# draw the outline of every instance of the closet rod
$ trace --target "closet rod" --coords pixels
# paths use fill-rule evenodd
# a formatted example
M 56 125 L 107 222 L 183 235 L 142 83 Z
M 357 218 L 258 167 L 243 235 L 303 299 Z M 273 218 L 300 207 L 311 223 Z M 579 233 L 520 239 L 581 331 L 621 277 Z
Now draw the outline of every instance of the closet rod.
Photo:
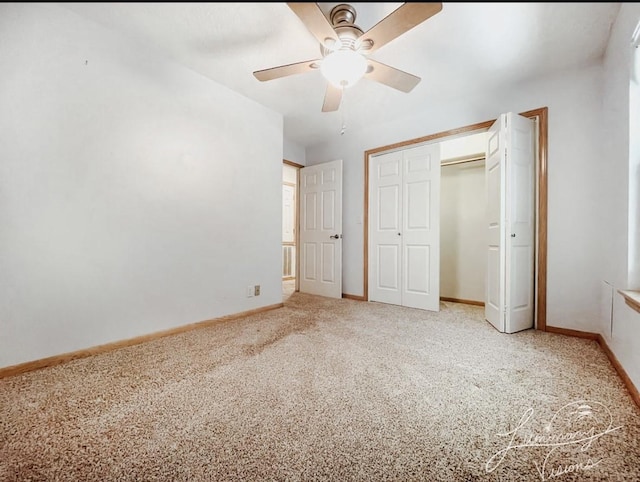
M 484 160 L 487 158 L 483 155 L 481 156 L 480 156 L 468 158 L 457 159 L 441 163 L 441 166 L 445 166 L 459 164 Z

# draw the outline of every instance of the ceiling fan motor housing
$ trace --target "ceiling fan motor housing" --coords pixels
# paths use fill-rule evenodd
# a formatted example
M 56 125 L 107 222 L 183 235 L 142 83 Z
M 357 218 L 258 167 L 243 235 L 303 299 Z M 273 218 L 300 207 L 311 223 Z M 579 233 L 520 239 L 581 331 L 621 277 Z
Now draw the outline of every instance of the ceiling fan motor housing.
M 341 49 L 350 49 L 355 50 L 355 42 L 364 33 L 362 29 L 354 24 L 356 17 L 356 11 L 353 6 L 346 4 L 339 4 L 332 8 L 330 15 L 330 19 L 336 33 L 341 41 Z
M 356 17 L 356 12 L 355 8 L 350 5 L 346 4 L 339 4 L 332 8 L 330 12 L 330 19 L 331 23 L 335 26 L 346 23 L 347 24 L 354 24 Z

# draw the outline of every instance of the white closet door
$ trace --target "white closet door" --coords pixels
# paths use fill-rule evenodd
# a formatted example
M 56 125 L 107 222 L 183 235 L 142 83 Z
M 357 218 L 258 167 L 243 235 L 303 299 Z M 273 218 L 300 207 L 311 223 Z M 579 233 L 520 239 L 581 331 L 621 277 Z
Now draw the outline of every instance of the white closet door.
M 300 278 L 300 291 L 307 293 L 336 298 L 342 298 L 342 159 L 312 166 L 300 169 L 300 184 L 299 188 L 301 201 L 300 220 L 300 243 L 301 255 Z
M 402 251 L 402 182 L 403 160 L 402 151 L 396 151 L 372 157 L 370 167 L 370 192 L 369 203 L 370 207 L 369 224 L 369 300 L 398 305 L 402 305 L 401 271 L 402 259 L 401 255 Z
M 374 156 L 370 159 L 369 234 L 369 300 L 401 305 L 435 311 L 439 311 L 439 242 L 440 151 L 437 143 Z
M 505 316 L 503 308 L 505 304 L 505 252 L 503 248 L 505 207 L 504 175 L 505 175 L 504 165 L 506 153 L 503 139 L 504 133 L 503 124 L 507 118 L 502 116 L 496 120 L 489 130 L 485 163 L 487 197 L 486 201 L 487 209 L 487 273 L 485 307 L 485 318 L 500 332 L 505 332 Z
M 440 154 L 439 144 L 428 144 L 403 151 L 403 188 L 402 219 L 403 223 L 402 236 L 402 305 L 434 311 L 439 311 L 440 252 Z
M 508 222 L 506 243 L 506 274 L 505 285 L 506 311 L 505 330 L 509 334 L 534 327 L 534 279 L 535 245 L 535 154 L 534 143 L 535 125 L 533 120 L 513 113 L 507 113 L 506 146 L 507 151 L 506 164 L 506 218 Z
M 487 222 L 488 236 L 485 317 L 497 330 L 508 334 L 534 327 L 534 286 L 535 180 L 534 121 L 512 113 L 500 115 L 489 131 L 486 161 L 487 201 Z

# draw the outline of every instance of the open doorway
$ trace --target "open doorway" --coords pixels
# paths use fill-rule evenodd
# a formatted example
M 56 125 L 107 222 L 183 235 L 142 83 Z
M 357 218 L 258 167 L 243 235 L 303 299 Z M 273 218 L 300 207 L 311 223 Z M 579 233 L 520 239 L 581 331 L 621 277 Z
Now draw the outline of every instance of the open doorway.
M 298 289 L 297 285 L 298 245 L 298 198 L 299 170 L 301 166 L 290 161 L 284 160 L 283 165 L 282 188 L 282 279 L 283 301 L 285 301 Z
M 486 269 L 485 262 L 486 253 L 485 196 L 485 153 L 487 138 L 487 131 L 446 140 L 440 142 L 441 154 L 440 225 L 440 297 L 441 301 L 459 302 L 484 306 Z
M 310 166 L 303 166 L 284 160 L 283 176 L 288 176 L 283 182 L 283 283 L 285 294 L 299 291 L 304 293 L 334 298 L 342 298 L 342 187 L 343 163 L 341 159 L 334 160 Z M 294 172 L 296 181 L 294 186 Z

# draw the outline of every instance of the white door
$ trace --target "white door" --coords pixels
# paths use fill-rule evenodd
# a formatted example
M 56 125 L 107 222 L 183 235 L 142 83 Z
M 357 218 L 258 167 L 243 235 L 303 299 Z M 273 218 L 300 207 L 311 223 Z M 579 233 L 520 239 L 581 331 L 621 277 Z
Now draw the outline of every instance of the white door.
M 500 116 L 489 130 L 486 158 L 487 214 L 488 243 L 485 317 L 499 332 L 512 333 L 534 327 L 534 290 L 535 176 L 534 121 L 516 114 L 508 113 Z
M 336 298 L 342 298 L 342 159 L 300 169 L 300 182 L 299 191 L 301 203 L 300 208 L 300 291 L 307 293 Z
M 369 232 L 369 300 L 435 311 L 439 311 L 439 240 L 440 144 L 430 144 L 374 156 L 370 159 Z

